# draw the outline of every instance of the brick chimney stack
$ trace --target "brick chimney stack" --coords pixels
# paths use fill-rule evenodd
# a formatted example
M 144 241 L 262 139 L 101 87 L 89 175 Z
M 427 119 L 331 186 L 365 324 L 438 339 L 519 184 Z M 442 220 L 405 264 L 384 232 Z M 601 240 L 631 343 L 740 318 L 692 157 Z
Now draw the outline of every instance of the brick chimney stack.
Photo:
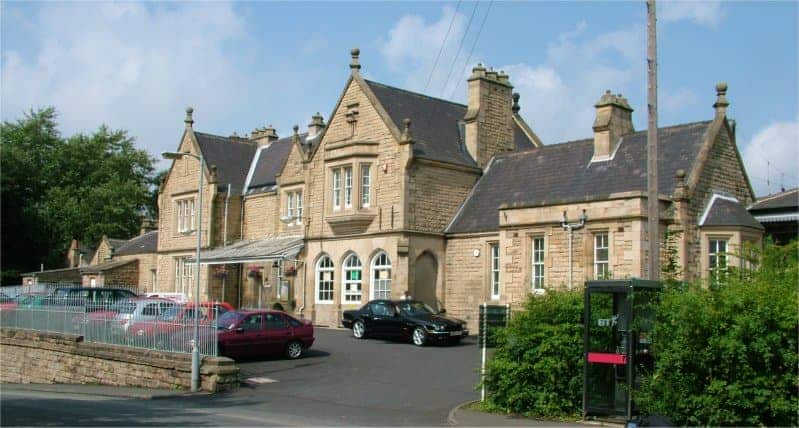
M 634 132 L 632 120 L 632 114 L 633 110 L 626 99 L 621 94 L 613 95 L 610 90 L 607 90 L 595 105 L 596 109 L 596 117 L 593 125 L 594 135 L 594 153 L 592 161 L 598 161 L 607 160 L 611 158 L 622 136 Z
M 251 140 L 255 141 L 258 147 L 264 147 L 269 145 L 275 141 L 279 139 L 278 135 L 275 129 L 270 125 L 263 128 L 257 128 L 253 130 L 250 136 Z
M 141 225 L 140 230 L 140 235 L 138 236 L 141 236 L 151 231 L 157 230 L 157 223 L 147 218 L 144 218 Z
M 498 72 L 478 64 L 472 71 L 472 75 L 468 79 L 468 108 L 465 118 L 465 145 L 468 152 L 477 163 L 480 168 L 484 168 L 495 154 L 514 150 L 513 132 L 512 87 L 509 80 L 509 76 L 502 71 Z

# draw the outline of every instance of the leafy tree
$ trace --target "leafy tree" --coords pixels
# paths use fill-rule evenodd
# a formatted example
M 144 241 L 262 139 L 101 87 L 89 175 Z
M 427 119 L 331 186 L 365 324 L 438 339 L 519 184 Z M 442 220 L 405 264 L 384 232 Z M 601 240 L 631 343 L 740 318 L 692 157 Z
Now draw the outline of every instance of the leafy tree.
M 131 138 L 122 130 L 113 131 L 102 125 L 90 135 L 80 134 L 64 139 L 57 131 L 56 112 L 52 107 L 36 111 L 32 111 L 16 122 L 4 122 L 0 128 L 0 145 L 2 149 L 2 209 L 3 253 L 2 261 L 3 283 L 18 283 L 19 272 L 36 269 L 41 262 L 50 267 L 61 267 L 64 253 L 73 237 L 94 246 L 103 234 L 121 238 L 133 236 L 138 230 L 142 215 L 153 211 L 150 190 L 153 179 L 153 160 L 146 151 L 136 149 Z
M 759 256 L 760 266 L 748 275 L 729 274 L 723 286 L 711 290 L 696 283 L 686 290 L 668 289 L 663 294 L 652 336 L 655 359 L 655 371 L 645 378 L 637 399 L 640 406 L 650 413 L 663 414 L 682 425 L 797 426 L 799 402 L 797 391 L 797 332 L 799 324 L 796 307 L 799 276 L 798 248 L 796 241 L 789 245 L 781 247 L 768 244 Z

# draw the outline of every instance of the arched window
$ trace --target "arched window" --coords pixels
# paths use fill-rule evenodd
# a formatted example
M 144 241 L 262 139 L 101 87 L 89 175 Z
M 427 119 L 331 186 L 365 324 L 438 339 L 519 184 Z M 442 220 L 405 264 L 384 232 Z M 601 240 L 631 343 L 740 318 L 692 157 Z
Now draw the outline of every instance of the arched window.
M 381 251 L 372 259 L 371 272 L 371 280 L 372 299 L 391 299 L 391 262 L 387 252 Z
M 329 256 L 325 255 L 319 259 L 316 269 L 317 289 L 317 303 L 332 303 L 334 298 L 334 266 L 333 262 Z
M 348 256 L 345 260 L 343 268 L 344 272 L 343 293 L 343 303 L 358 303 L 361 301 L 362 287 L 362 265 L 360 260 L 357 255 L 353 253 Z

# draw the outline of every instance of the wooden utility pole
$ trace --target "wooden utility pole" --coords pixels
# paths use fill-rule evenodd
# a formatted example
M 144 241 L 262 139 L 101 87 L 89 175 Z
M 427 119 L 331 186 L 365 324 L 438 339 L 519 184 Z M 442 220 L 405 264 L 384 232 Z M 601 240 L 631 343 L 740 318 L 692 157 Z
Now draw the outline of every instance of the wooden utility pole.
M 648 122 L 647 145 L 647 176 L 648 198 L 648 229 L 649 243 L 648 276 L 650 280 L 657 280 L 659 276 L 659 254 L 659 215 L 658 192 L 658 158 L 658 140 L 657 131 L 658 127 L 657 116 L 657 54 L 656 31 L 656 7 L 655 0 L 647 0 L 648 24 L 648 46 L 647 53 L 648 75 Z

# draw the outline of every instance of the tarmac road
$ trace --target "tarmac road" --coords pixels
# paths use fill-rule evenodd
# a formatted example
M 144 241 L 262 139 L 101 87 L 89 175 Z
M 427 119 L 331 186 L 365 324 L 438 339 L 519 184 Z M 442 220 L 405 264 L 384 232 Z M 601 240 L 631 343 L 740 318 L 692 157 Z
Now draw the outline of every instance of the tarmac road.
M 106 398 L 76 394 L 29 391 L 8 387 L 0 391 L 0 425 L 117 426 L 158 425 L 230 426 L 315 425 L 365 425 L 369 426 L 410 425 L 415 426 L 446 425 L 449 411 L 458 404 L 479 397 L 474 389 L 479 377 L 479 351 L 474 338 L 467 338 L 461 345 L 420 347 L 405 343 L 371 339 L 357 340 L 346 330 L 316 329 L 316 342 L 305 358 L 293 361 L 273 359 L 238 362 L 245 385 L 236 392 L 212 395 L 179 396 L 152 400 Z

